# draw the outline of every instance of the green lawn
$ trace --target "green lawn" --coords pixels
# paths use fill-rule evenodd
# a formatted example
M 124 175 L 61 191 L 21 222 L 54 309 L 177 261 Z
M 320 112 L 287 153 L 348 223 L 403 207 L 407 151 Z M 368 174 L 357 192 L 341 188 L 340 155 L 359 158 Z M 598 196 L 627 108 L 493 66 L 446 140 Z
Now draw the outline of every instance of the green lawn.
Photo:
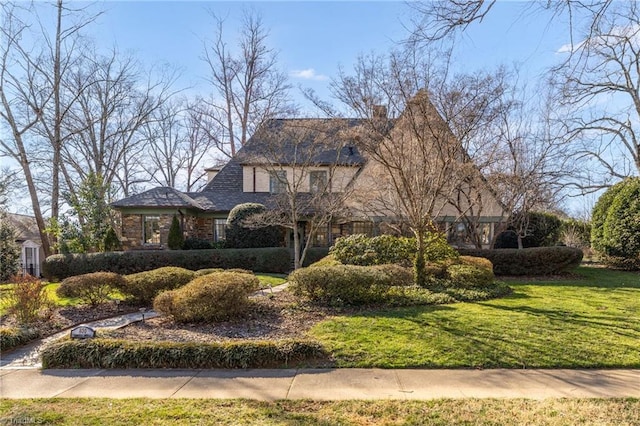
M 383 310 L 356 315 L 336 317 L 318 324 L 309 333 L 322 342 L 335 357 L 338 367 L 372 367 L 395 368 L 425 367 L 434 368 L 580 368 L 613 367 L 640 368 L 640 274 L 582 267 L 578 271 L 580 277 L 559 281 L 509 282 L 515 293 L 509 297 L 483 302 Z
M 517 424 L 542 425 L 640 425 L 640 401 L 632 399 L 551 399 L 540 401 L 517 399 L 504 400 L 478 399 L 416 401 L 351 401 L 335 402 L 289 401 L 264 402 L 240 400 L 176 399 L 162 400 L 140 399 L 62 399 L 0 400 L 0 422 L 8 424 L 104 425 L 130 425 L 134 419 L 136 424 L 153 425 L 195 424 L 202 425 L 426 425 L 494 425 Z

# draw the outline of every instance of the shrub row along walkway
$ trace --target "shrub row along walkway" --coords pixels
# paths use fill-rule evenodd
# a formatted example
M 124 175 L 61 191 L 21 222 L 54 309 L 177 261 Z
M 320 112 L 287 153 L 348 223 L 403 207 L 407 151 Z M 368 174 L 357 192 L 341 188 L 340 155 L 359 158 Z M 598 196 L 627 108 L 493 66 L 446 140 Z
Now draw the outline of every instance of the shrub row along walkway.
M 45 338 L 36 340 L 18 348 L 7 352 L 0 355 L 0 367 L 15 368 L 41 368 L 40 353 L 43 347 L 52 342 L 70 334 L 70 328 Z M 82 323 L 98 330 L 103 329 L 116 329 L 124 327 L 135 322 L 140 322 L 143 318 L 150 319 L 159 315 L 153 311 L 149 311 L 142 313 L 136 312 L 95 321 Z M 252 297 L 261 297 L 280 292 L 287 288 L 288 283 L 274 287 L 257 291 Z
M 287 399 L 336 400 L 406 399 L 467 398 L 523 398 L 534 399 L 557 398 L 605 398 L 640 397 L 640 370 L 405 370 L 349 369 L 207 370 L 56 370 L 10 369 L 0 369 L 0 398 L 74 398 L 78 397 L 101 398 L 243 398 L 267 401 Z
M 71 328 L 70 328 L 45 338 L 36 340 L 29 343 L 14 350 L 1 354 L 0 359 L 0 367 L 15 368 L 41 368 L 40 353 L 43 347 L 52 342 L 66 336 L 70 335 Z M 82 325 L 87 325 L 97 330 L 103 329 L 104 330 L 121 328 L 135 322 L 142 321 L 143 317 L 147 319 L 155 317 L 159 315 L 153 311 L 147 311 L 143 313 L 137 312 L 85 323 Z

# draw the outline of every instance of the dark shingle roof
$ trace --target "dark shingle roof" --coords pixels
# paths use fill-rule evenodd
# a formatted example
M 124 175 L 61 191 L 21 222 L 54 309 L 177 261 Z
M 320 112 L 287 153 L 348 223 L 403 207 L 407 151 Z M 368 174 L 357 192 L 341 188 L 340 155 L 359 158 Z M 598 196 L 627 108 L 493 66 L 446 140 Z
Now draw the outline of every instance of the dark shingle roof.
M 162 208 L 194 208 L 209 212 L 227 212 L 237 205 L 251 202 L 260 203 L 268 206 L 273 196 L 268 193 L 243 192 L 243 165 L 273 163 L 284 165 L 310 162 L 314 165 L 329 165 L 334 164 L 358 166 L 365 164 L 365 160 L 356 147 L 350 143 L 348 131 L 359 124 L 359 120 L 343 119 L 276 119 L 266 122 L 205 187 L 201 192 L 183 193 L 168 187 L 156 188 L 112 203 L 112 207 L 121 208 L 151 207 Z
M 349 131 L 361 122 L 357 119 L 272 119 L 261 126 L 256 132 L 238 152 L 235 158 L 240 164 L 277 164 L 284 165 L 303 164 L 324 165 L 362 165 L 365 161 L 356 146 L 352 143 Z
M 187 195 L 175 189 L 168 187 L 159 187 L 148 190 L 142 193 L 125 198 L 112 203 L 112 207 L 146 207 L 169 208 L 194 208 L 200 210 L 204 210 L 202 206 L 196 201 Z

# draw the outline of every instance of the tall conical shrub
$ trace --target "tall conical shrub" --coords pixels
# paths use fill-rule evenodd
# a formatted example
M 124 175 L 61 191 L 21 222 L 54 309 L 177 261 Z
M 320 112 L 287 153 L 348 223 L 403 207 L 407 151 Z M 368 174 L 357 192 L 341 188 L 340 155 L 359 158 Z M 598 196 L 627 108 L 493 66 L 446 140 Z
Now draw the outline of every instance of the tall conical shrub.
M 184 237 L 180 225 L 179 221 L 176 215 L 174 215 L 172 221 L 171 226 L 169 230 L 168 241 L 168 247 L 172 250 L 178 250 L 183 248 L 184 242 Z

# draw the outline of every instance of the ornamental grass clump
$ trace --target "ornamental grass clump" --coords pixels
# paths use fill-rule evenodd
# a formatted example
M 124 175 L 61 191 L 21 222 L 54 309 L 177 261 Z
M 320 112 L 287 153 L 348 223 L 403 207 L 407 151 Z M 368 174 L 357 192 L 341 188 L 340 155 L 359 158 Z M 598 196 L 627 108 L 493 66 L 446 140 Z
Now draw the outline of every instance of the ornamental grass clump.
M 125 276 L 124 284 L 120 289 L 123 293 L 132 297 L 136 302 L 146 304 L 152 303 L 154 298 L 162 291 L 176 289 L 190 282 L 195 276 L 195 272 L 187 269 L 176 267 L 163 267 L 153 270 Z
M 67 278 L 63 280 L 61 284 L 56 290 L 58 297 L 78 298 L 84 303 L 94 306 L 108 301 L 112 292 L 116 289 L 123 288 L 126 284 L 125 278 L 119 274 L 108 272 L 96 272 Z
M 172 317 L 175 321 L 181 323 L 204 322 L 212 322 L 226 320 L 244 313 L 250 304 L 249 295 L 259 289 L 259 279 L 255 276 L 247 273 L 235 272 L 217 272 L 196 278 L 186 285 L 178 289 L 161 293 L 154 299 L 154 309 L 159 312 Z

